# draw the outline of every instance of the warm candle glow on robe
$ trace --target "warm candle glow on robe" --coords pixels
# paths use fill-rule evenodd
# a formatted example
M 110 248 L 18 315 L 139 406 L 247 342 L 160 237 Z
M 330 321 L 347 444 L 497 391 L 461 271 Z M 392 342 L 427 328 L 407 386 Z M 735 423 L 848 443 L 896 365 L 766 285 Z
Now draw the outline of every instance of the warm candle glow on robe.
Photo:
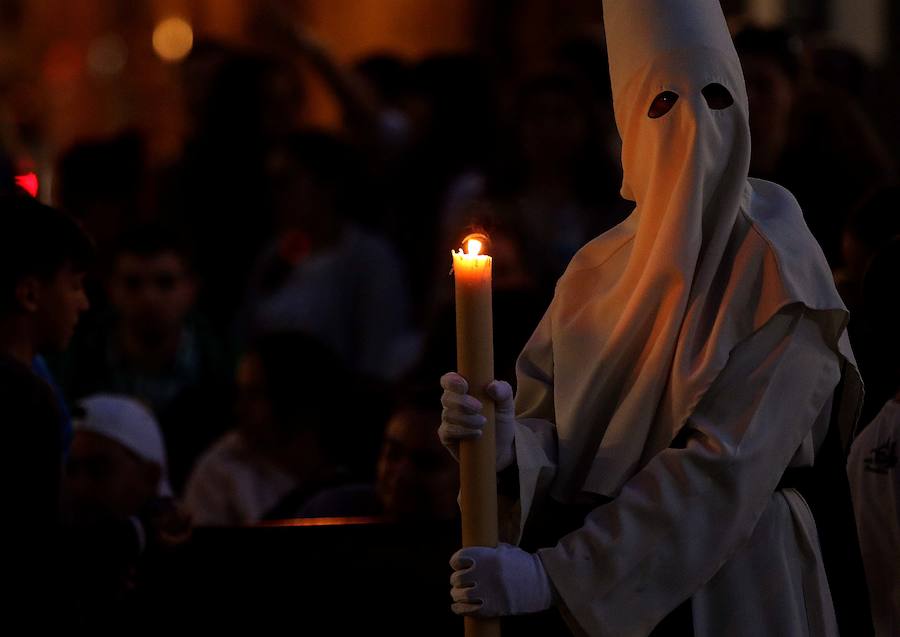
M 470 394 L 482 402 L 486 421 L 482 436 L 476 440 L 460 442 L 460 507 L 462 515 L 463 546 L 479 546 L 496 547 L 498 542 L 498 527 L 494 414 L 494 405 L 484 390 L 494 377 L 491 290 L 492 259 L 489 255 L 481 254 L 488 242 L 486 235 L 474 234 L 463 240 L 466 251 L 452 252 L 456 302 L 458 373 L 466 379 Z M 500 635 L 499 621 L 495 619 L 480 619 L 465 617 L 465 637 L 494 637 Z

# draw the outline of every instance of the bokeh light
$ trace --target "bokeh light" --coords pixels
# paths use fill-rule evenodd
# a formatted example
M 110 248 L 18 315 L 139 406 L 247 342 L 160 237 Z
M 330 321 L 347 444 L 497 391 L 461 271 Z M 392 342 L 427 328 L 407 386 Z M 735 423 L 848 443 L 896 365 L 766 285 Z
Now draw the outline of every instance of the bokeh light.
M 159 22 L 154 29 L 152 37 L 153 48 L 159 57 L 168 62 L 175 62 L 184 58 L 191 50 L 193 43 L 193 32 L 190 24 L 181 17 L 170 17 Z

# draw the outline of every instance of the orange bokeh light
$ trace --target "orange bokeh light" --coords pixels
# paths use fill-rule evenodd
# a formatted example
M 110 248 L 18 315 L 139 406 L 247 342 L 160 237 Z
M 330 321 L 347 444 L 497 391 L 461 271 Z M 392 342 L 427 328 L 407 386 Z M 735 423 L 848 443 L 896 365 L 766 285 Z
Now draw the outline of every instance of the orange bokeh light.
M 152 35 L 152 44 L 154 50 L 160 58 L 167 62 L 176 62 L 187 56 L 193 45 L 193 31 L 191 25 L 183 18 L 173 16 L 159 22 L 154 29 Z

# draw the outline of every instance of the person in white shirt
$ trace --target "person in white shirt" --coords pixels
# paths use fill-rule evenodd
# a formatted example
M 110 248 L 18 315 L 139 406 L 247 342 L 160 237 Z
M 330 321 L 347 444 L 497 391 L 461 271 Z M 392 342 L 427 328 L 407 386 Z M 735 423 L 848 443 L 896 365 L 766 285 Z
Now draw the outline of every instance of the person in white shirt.
M 238 526 L 251 525 L 276 515 L 285 499 L 290 498 L 296 509 L 308 498 L 325 488 L 335 487 L 347 480 L 346 471 L 336 460 L 337 439 L 346 434 L 347 422 L 335 420 L 331 408 L 336 403 L 338 392 L 352 405 L 353 398 L 346 395 L 353 389 L 335 352 L 311 335 L 284 331 L 260 336 L 242 357 L 237 369 L 236 428 L 226 433 L 199 459 L 187 483 L 184 500 L 195 526 Z

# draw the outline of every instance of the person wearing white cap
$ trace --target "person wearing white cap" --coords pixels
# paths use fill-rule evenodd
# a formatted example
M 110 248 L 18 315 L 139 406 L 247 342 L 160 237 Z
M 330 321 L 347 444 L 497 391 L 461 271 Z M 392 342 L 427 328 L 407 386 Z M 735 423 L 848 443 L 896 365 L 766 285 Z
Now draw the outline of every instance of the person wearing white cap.
M 149 409 L 135 399 L 123 395 L 97 394 L 80 400 L 73 411 L 74 436 L 63 482 L 63 562 L 73 610 L 71 620 L 77 625 L 119 630 L 119 621 L 131 613 L 133 594 L 140 585 L 142 571 L 157 560 L 161 552 L 186 540 L 190 532 L 189 519 L 172 498 L 166 473 L 166 455 L 158 424 Z
M 835 289 L 829 268 L 792 195 L 777 185 L 748 178 L 750 147 L 747 97 L 742 72 L 718 0 L 604 0 L 604 14 L 616 119 L 623 142 L 623 197 L 637 204 L 629 218 L 580 249 L 558 282 L 553 301 L 518 360 L 515 402 L 508 384 L 496 380 L 487 390 L 497 404 L 497 455 L 502 487 L 511 482 L 516 505 L 502 510 L 506 541 L 527 547 L 463 548 L 451 558 L 453 608 L 456 613 L 489 616 L 535 613 L 555 606 L 573 633 L 603 636 L 690 634 L 707 636 L 838 635 L 837 623 L 812 513 L 799 492 L 787 486 L 782 476 L 813 465 L 828 433 L 839 431 L 846 446 L 854 429 L 863 390 L 845 329 L 848 314 Z M 460 440 L 479 435 L 484 419 L 463 378 L 453 372 L 442 377 L 444 413 L 439 434 L 452 453 Z
M 64 484 L 64 492 L 75 517 L 80 520 L 102 517 L 126 518 L 138 514 L 142 507 L 156 498 L 169 498 L 172 494 L 166 471 L 166 454 L 162 436 L 155 418 L 149 409 L 135 399 L 125 396 L 97 393 L 78 402 L 80 414 L 73 420 L 74 436 Z

